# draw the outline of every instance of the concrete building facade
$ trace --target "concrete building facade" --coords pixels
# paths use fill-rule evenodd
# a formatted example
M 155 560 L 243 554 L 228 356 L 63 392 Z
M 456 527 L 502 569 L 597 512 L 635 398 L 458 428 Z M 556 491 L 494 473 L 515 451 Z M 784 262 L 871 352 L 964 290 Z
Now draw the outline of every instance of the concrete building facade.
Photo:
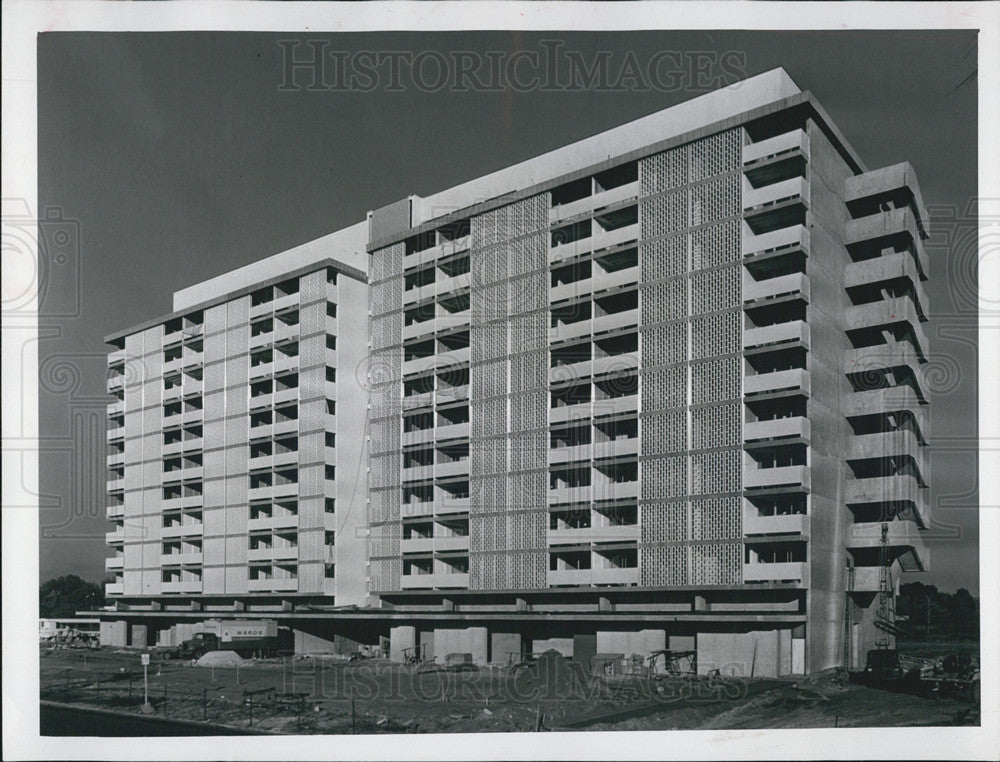
M 926 569 L 927 425 L 925 251 L 927 215 L 910 165 L 868 171 L 813 97 L 778 69 L 426 198 L 413 196 L 369 213 L 367 223 L 188 290 L 170 318 L 116 336 L 112 365 L 140 355 L 156 379 L 124 399 L 125 445 L 108 492 L 145 530 L 141 540 L 123 542 L 120 616 L 178 618 L 170 593 L 217 611 L 279 608 L 277 616 L 318 640 L 387 638 L 391 655 L 469 653 L 481 664 L 553 648 L 584 662 L 596 654 L 692 651 L 698 670 L 774 676 L 862 662 L 867 649 L 892 638 L 891 598 L 901 571 Z M 311 308 L 330 294 L 329 273 L 335 273 L 339 298 L 366 305 L 367 322 Z M 169 447 L 164 432 L 204 425 L 201 450 Z M 310 338 L 338 336 L 334 377 L 318 372 L 333 350 L 305 355 Z M 339 520 L 344 491 L 366 499 L 346 536 Z M 367 403 L 366 419 L 343 426 L 344 397 Z M 345 332 L 367 373 L 345 377 Z M 174 538 L 173 526 L 187 527 L 198 509 L 204 529 Z M 295 340 L 302 360 L 285 359 L 282 343 Z M 293 371 L 299 374 L 298 392 L 278 386 Z M 341 478 L 364 459 L 366 479 Z M 284 501 L 298 501 L 298 519 L 286 519 Z M 296 594 L 310 594 L 313 608 L 296 610 Z M 281 317 L 295 308 L 300 318 L 295 330 Z M 299 419 L 281 412 L 294 398 Z M 335 557 L 331 579 L 320 572 Z M 320 269 L 305 261 L 331 257 Z

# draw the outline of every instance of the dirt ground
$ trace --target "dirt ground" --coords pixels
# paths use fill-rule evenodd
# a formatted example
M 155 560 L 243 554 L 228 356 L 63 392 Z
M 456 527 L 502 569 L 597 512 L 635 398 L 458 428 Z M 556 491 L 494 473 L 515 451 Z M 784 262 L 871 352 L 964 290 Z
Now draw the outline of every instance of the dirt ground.
M 240 668 L 201 668 L 187 662 L 161 661 L 154 654 L 149 669 L 149 698 L 156 715 L 282 733 L 319 733 L 496 732 L 550 730 L 621 730 L 976 725 L 979 721 L 979 707 L 954 697 L 936 699 L 872 689 L 844 681 L 844 674 L 833 671 L 806 677 L 774 679 L 650 679 L 637 677 L 593 678 L 562 659 L 513 677 L 505 670 L 484 668 L 452 671 L 431 667 L 416 669 L 379 660 L 352 662 L 331 658 L 292 658 L 250 661 Z M 106 648 L 48 650 L 43 646 L 40 658 L 42 699 L 138 712 L 144 700 L 140 652 Z M 941 654 L 941 646 L 932 646 L 919 656 Z

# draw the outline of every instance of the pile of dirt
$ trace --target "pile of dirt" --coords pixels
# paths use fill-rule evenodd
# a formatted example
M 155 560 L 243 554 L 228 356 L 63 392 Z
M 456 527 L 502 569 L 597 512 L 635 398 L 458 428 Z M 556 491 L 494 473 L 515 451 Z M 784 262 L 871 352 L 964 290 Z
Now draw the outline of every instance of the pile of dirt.
M 212 651 L 205 654 L 195 662 L 195 666 L 202 667 L 237 667 L 245 664 L 245 660 L 240 657 L 236 652 L 230 651 Z

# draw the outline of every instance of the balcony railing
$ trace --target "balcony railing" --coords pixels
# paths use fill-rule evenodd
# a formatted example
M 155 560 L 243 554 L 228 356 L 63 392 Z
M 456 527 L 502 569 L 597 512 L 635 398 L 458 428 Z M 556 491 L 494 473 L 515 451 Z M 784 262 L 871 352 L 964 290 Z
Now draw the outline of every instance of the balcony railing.
M 744 392 L 746 396 L 791 391 L 801 392 L 806 395 L 810 395 L 810 377 L 808 371 L 801 369 L 792 369 L 761 374 L 746 376 L 744 380 Z
M 793 534 L 807 535 L 809 533 L 810 519 L 808 515 L 802 514 L 770 515 L 761 515 L 756 507 L 748 501 L 744 500 L 743 509 L 743 535 L 748 536 L 759 536 Z
M 743 582 L 783 582 L 787 581 L 808 584 L 809 578 L 809 571 L 808 564 L 801 562 L 781 562 L 777 563 L 759 563 L 743 564 Z
M 594 526 L 583 528 L 575 528 L 549 529 L 547 533 L 547 540 L 549 545 L 558 544 L 571 544 L 601 542 L 637 542 L 640 538 L 640 527 L 636 524 L 630 525 L 618 525 Z
M 554 206 L 550 209 L 549 216 L 550 222 L 558 222 L 582 214 L 591 214 L 596 210 L 617 203 L 637 198 L 640 191 L 639 180 L 607 190 L 599 192 L 587 197 L 571 202 Z
M 547 571 L 547 585 L 551 587 L 556 586 L 626 585 L 639 584 L 639 570 L 636 566 L 632 568 L 603 568 L 552 570 Z
M 758 442 L 771 442 L 784 439 L 801 439 L 808 442 L 810 438 L 810 420 L 805 417 L 791 417 L 745 423 L 743 429 L 743 438 L 745 443 Z
M 808 254 L 810 237 L 808 229 L 801 223 L 758 235 L 753 234 L 749 227 L 744 227 L 742 242 L 742 254 L 744 258 L 752 258 L 785 251 L 800 250 Z
M 782 155 L 793 153 L 797 151 L 808 157 L 809 153 L 809 139 L 804 130 L 798 129 L 774 137 L 746 145 L 742 148 L 742 160 L 744 165 Z
M 744 488 L 750 490 L 760 490 L 772 488 L 785 487 L 807 489 L 811 486 L 810 473 L 808 466 L 786 466 L 771 468 L 744 468 L 743 472 Z
M 801 200 L 808 206 L 810 197 L 809 184 L 804 178 L 797 177 L 755 189 L 745 186 L 743 196 L 743 207 L 745 211 L 765 210 L 769 207 L 788 200 L 797 199 Z
M 437 588 L 448 589 L 461 589 L 468 588 L 470 576 L 466 573 L 433 573 L 431 574 L 419 574 L 401 575 L 400 580 L 401 589 L 420 589 Z
M 805 321 L 795 320 L 787 322 L 744 330 L 744 348 L 748 350 L 769 348 L 780 349 L 786 346 L 803 346 L 808 349 L 810 342 L 810 327 Z
M 805 274 L 797 273 L 756 281 L 744 273 L 743 286 L 743 304 L 753 304 L 783 297 L 796 297 L 810 302 L 810 284 L 809 279 Z

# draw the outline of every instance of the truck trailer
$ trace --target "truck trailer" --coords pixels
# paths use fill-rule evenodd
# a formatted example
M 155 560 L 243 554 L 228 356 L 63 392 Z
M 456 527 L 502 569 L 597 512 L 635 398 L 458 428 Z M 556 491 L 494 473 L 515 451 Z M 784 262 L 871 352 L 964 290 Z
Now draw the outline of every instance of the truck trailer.
M 177 646 L 159 649 L 163 659 L 196 659 L 208 652 L 220 650 L 233 651 L 242 657 L 260 656 L 267 657 L 277 654 L 279 647 L 278 626 L 275 620 L 239 621 L 241 620 L 218 622 L 218 632 L 203 632 L 197 633 Z

